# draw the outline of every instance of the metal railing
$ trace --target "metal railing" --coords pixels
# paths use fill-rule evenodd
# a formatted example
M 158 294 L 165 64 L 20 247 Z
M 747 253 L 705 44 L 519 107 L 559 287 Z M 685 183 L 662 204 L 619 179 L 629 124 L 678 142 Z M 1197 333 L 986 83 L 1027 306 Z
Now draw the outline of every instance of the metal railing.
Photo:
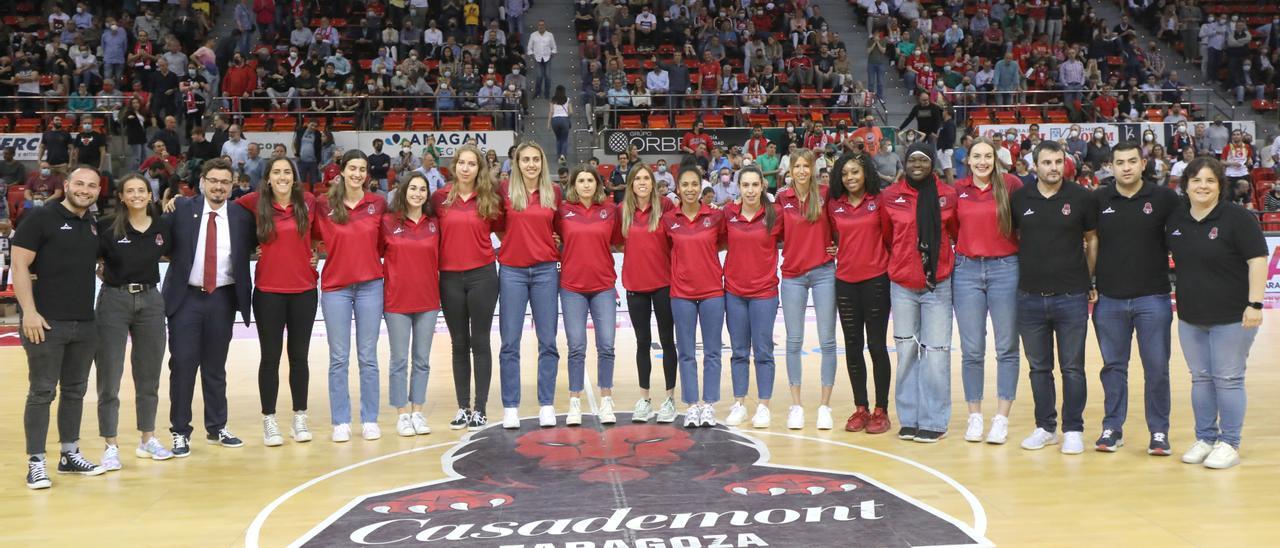
M 483 129 L 470 128 L 468 119 L 459 130 L 519 130 L 524 124 L 525 108 L 496 108 L 480 107 L 480 97 L 471 96 L 453 97 L 453 103 L 442 108 L 440 98 L 433 95 L 366 95 L 339 97 L 294 95 L 286 97 L 217 97 L 213 99 L 223 105 L 220 113 L 244 120 L 265 117 L 272 120 L 291 119 L 296 127 L 301 127 L 309 120 L 323 118 L 331 122 L 349 120 L 350 126 L 343 125 L 335 129 L 365 130 L 437 130 L 454 117 L 472 118 L 490 116 L 492 121 Z M 328 102 L 338 109 L 318 109 L 315 105 Z
M 1021 89 L 1016 91 L 984 90 L 974 91 L 945 91 L 943 95 L 948 105 L 955 109 L 962 118 L 967 118 L 968 111 L 979 109 L 993 110 L 1033 108 L 1071 108 L 1065 102 L 1066 96 L 1079 95 L 1082 99 L 1093 92 L 1088 90 L 1025 90 Z M 1139 90 L 1140 94 L 1155 94 L 1163 98 L 1163 94 L 1175 92 L 1182 96 L 1178 104 L 1202 108 L 1207 116 L 1210 107 L 1218 108 L 1212 99 L 1217 90 L 1206 88 L 1164 88 L 1153 90 Z M 1162 100 L 1145 103 L 1146 108 L 1166 108 L 1175 103 Z M 1061 98 L 1064 102 L 1050 103 L 1048 98 Z M 1112 90 L 1113 95 L 1119 100 L 1119 91 Z
M 680 120 L 706 121 L 708 117 L 719 116 L 724 127 L 749 127 L 768 118 L 767 127 L 778 127 L 792 120 L 798 125 L 816 112 L 848 113 L 852 125 L 868 115 L 876 116 L 882 123 L 887 123 L 887 109 L 884 101 L 870 92 L 864 92 L 872 99 L 868 105 L 865 100 L 856 106 L 850 105 L 835 106 L 840 93 L 835 91 L 768 93 L 766 103 L 760 107 L 745 103 L 745 94 L 741 91 L 734 93 L 676 93 L 648 94 L 650 105 L 623 108 L 610 105 L 602 111 L 597 108 L 586 94 L 582 97 L 592 130 L 620 128 L 620 116 L 640 116 L 642 127 L 652 127 L 655 116 L 674 128 L 687 126 L 678 124 Z

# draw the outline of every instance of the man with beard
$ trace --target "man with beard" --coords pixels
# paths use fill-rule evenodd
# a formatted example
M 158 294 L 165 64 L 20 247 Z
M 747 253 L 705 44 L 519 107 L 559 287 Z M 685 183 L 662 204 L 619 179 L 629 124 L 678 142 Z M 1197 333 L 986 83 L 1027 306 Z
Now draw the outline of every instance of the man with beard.
M 84 397 L 97 343 L 94 321 L 94 273 L 97 262 L 98 240 L 94 216 L 87 210 L 98 199 L 101 177 L 93 168 L 80 167 L 73 171 L 64 185 L 65 199 L 31 211 L 12 240 L 13 285 L 20 309 L 21 339 L 27 355 L 30 382 L 24 415 L 24 428 L 28 458 L 27 486 L 32 490 L 52 487 L 45 465 L 45 449 L 49 423 L 49 409 L 56 394 L 60 397 L 57 418 L 60 447 L 59 473 L 101 475 L 105 469 L 88 461 L 81 455 L 78 444 Z
M 247 326 L 249 320 L 251 280 L 249 273 L 249 255 L 257 246 L 252 215 L 248 210 L 226 204 L 235 178 L 228 160 L 216 158 L 204 163 L 201 170 L 200 196 L 178 198 L 172 213 L 166 216 L 172 227 L 173 252 L 162 290 L 169 324 L 171 421 L 174 456 L 182 458 L 190 455 L 192 403 L 197 371 L 200 375 L 204 404 L 204 421 L 209 444 L 238 448 L 244 444 L 227 429 L 226 371 L 225 367 L 236 311 L 240 313 Z
M 1073 182 L 1064 181 L 1066 153 L 1056 141 L 1043 141 L 1033 153 L 1038 182 L 1015 191 L 1011 197 L 1011 207 L 1020 238 L 1019 263 L 1018 328 L 1029 365 L 1037 429 L 1021 443 L 1024 449 L 1037 450 L 1060 441 L 1057 433 L 1056 391 L 1053 373 L 1054 340 L 1059 344 L 1058 353 L 1063 382 L 1062 452 L 1067 455 L 1083 453 L 1083 413 L 1086 400 L 1084 353 L 1088 322 L 1088 305 L 1097 298 L 1091 282 L 1097 254 L 1097 209 L 1093 198 L 1088 191 Z

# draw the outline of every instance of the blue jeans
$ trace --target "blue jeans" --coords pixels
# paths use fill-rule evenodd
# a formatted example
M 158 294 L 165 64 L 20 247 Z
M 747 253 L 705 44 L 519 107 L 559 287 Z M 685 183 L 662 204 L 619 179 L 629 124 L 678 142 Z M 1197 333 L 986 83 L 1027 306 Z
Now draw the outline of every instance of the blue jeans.
M 549 68 L 550 60 L 545 61 L 536 61 L 539 69 L 534 85 L 534 98 L 541 96 L 550 98 L 551 94 L 551 84 L 549 76 L 550 66 Z
M 773 334 L 779 300 L 777 296 L 757 299 L 745 298 L 726 292 L 725 300 L 726 320 L 731 342 L 731 371 L 734 398 L 742 398 L 747 395 L 750 382 L 750 360 L 754 351 L 758 398 L 765 401 L 770 400 L 773 390 L 775 371 Z
M 1241 441 L 1241 433 L 1247 402 L 1244 382 L 1248 353 L 1258 332 L 1257 328 L 1246 329 L 1238 323 L 1204 326 L 1179 321 L 1179 334 L 1181 346 L 1192 377 L 1192 404 L 1195 417 L 1196 438 L 1209 443 L 1220 441 L 1238 448 Z
M 894 336 L 896 348 L 898 370 L 895 397 L 900 424 L 905 427 L 912 427 L 935 432 L 947 432 L 951 411 L 950 385 L 951 381 L 950 365 L 952 326 L 952 281 L 948 279 L 939 282 L 933 291 L 912 290 L 891 282 L 890 293 Z
M 377 349 L 384 302 L 384 284 L 382 278 L 349 285 L 338 290 L 322 292 L 321 301 L 329 348 L 329 365 L 328 384 L 332 425 L 349 424 L 352 417 L 348 384 L 348 371 L 350 356 L 352 317 L 355 321 L 357 357 L 359 366 L 360 400 L 360 419 L 362 423 L 378 421 L 379 382 L 377 356 Z
M 805 328 L 805 315 L 810 293 L 813 297 L 821 354 L 821 386 L 833 386 L 835 381 L 836 363 L 836 315 L 835 270 L 834 262 L 828 262 L 794 278 L 782 278 L 780 291 L 786 335 L 786 363 L 790 386 L 800 386 L 802 377 L 802 352 Z
M 550 121 L 556 141 L 556 152 L 558 156 L 563 156 L 567 157 L 569 154 L 569 139 L 571 126 L 571 122 L 569 117 L 562 116 L 552 117 Z
M 389 400 L 392 407 L 397 409 L 406 407 L 409 402 L 418 405 L 425 404 L 425 393 L 430 369 L 429 358 L 439 310 L 405 314 L 387 312 L 384 315 L 390 343 L 389 388 Z M 412 372 L 408 372 L 410 357 L 412 361 Z
M 614 348 L 617 304 L 615 291 L 610 289 L 594 293 L 578 293 L 561 288 L 560 295 L 568 352 L 569 391 L 574 394 L 584 390 L 585 363 L 587 342 L 586 327 L 589 312 L 595 332 L 597 355 L 597 385 L 602 389 L 611 389 L 613 385 L 613 374 L 615 357 Z
M 552 405 L 554 400 L 559 354 L 556 344 L 558 313 L 559 275 L 556 262 L 546 262 L 523 268 L 499 265 L 499 323 L 501 344 L 499 360 L 502 404 L 504 408 L 519 408 L 521 397 L 520 354 L 526 306 L 532 308 L 532 318 L 538 343 L 537 378 L 537 396 L 540 405 Z
M 1136 330 L 1140 357 L 1143 365 L 1145 414 L 1149 433 L 1167 433 L 1169 427 L 1170 397 L 1169 365 L 1171 341 L 1172 307 L 1169 293 L 1128 299 L 1113 299 L 1100 295 L 1093 311 L 1094 326 L 1104 364 L 1100 376 L 1104 394 L 1104 429 L 1122 430 L 1128 411 L 1128 369 L 1133 336 Z
M 1084 369 L 1084 350 L 1088 327 L 1088 293 L 1062 294 L 1047 296 L 1019 291 L 1017 325 L 1029 366 L 1029 376 L 1033 395 L 1036 426 L 1052 433 L 1057 429 L 1056 390 L 1054 375 L 1054 347 L 1056 338 L 1058 361 L 1063 378 L 1062 432 L 1084 432 L 1083 413 L 1087 397 L 1087 387 Z
M 714 403 L 720 399 L 721 344 L 723 323 L 725 316 L 725 296 L 695 301 L 672 297 L 671 304 L 675 325 L 681 389 L 681 398 L 683 403 L 691 405 L 697 402 Z M 703 388 L 699 398 L 699 382 L 696 353 L 696 335 L 700 325 L 702 333 L 703 364 L 702 371 Z
M 885 64 L 874 64 L 868 63 L 867 67 L 868 77 L 867 88 L 875 93 L 877 98 L 883 97 L 883 82 L 886 69 Z
M 981 402 L 984 398 L 984 373 L 988 315 L 993 326 L 996 352 L 997 394 L 1000 400 L 1013 401 L 1016 396 L 1020 359 L 1017 326 L 1017 289 L 1019 277 L 1018 259 L 1016 255 L 996 258 L 973 258 L 957 255 L 955 273 L 953 277 L 954 311 L 960 338 L 962 357 L 962 381 L 966 402 Z

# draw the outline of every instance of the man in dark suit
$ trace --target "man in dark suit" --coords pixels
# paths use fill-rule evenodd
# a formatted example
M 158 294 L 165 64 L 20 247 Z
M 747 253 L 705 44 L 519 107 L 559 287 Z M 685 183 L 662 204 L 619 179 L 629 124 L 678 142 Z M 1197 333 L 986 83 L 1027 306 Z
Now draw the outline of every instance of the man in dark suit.
M 190 198 L 178 198 L 168 218 L 172 226 L 173 254 L 162 286 L 169 326 L 171 403 L 170 417 L 174 456 L 183 458 L 190 454 L 192 406 L 197 370 L 200 375 L 205 407 L 204 414 L 208 443 L 239 448 L 243 443 L 226 429 L 227 415 L 225 364 L 237 310 L 247 326 L 250 318 L 251 289 L 249 258 L 256 244 L 252 213 L 228 203 L 234 174 L 228 160 L 216 158 L 204 162 L 201 171 L 201 194 Z

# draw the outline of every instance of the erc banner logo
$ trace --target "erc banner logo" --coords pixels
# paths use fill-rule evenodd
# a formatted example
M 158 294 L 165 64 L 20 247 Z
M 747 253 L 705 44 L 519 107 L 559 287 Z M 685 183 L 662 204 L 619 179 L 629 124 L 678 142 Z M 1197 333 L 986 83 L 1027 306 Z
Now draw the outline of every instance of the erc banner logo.
M 618 154 L 625 152 L 633 145 L 637 148 L 639 154 L 657 154 L 672 155 L 681 154 L 680 145 L 686 130 L 610 130 L 604 132 L 604 147 L 607 153 Z M 727 150 L 729 146 L 745 143 L 750 137 L 750 130 L 746 128 L 719 129 L 703 130 L 712 137 L 713 144 Z
M 769 465 L 767 448 L 761 442 L 725 428 L 687 430 L 663 424 L 629 424 L 629 414 L 619 414 L 618 426 L 601 429 L 589 416 L 580 428 L 538 429 L 535 419 L 525 420 L 520 431 L 491 427 L 473 434 L 441 458 L 450 478 L 359 497 L 296 542 L 295 546 L 476 546 L 506 548 L 668 548 L 909 546 L 928 545 L 991 545 L 956 520 L 858 474 Z

